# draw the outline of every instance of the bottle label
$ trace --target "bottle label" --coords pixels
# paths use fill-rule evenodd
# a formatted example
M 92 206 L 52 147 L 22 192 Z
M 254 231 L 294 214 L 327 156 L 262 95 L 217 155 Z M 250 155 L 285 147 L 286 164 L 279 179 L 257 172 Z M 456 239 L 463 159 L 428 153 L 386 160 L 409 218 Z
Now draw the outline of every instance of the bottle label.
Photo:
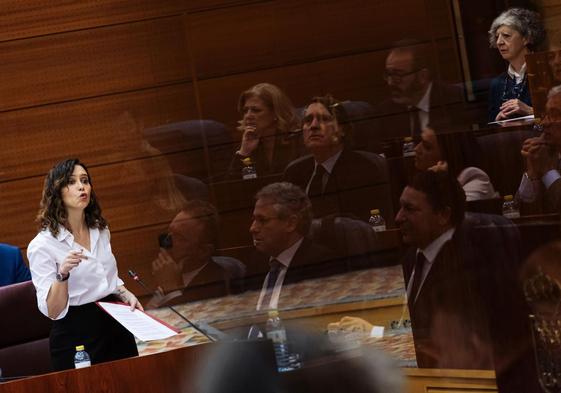
M 92 366 L 90 361 L 83 361 L 81 362 L 75 363 L 75 368 L 78 369 L 88 367 Z
M 386 231 L 386 226 L 384 225 L 377 225 L 372 227 L 375 232 L 381 232 Z
M 244 174 L 243 176 L 243 180 L 255 179 L 257 178 L 257 174 L 255 173 L 247 173 L 249 174 Z

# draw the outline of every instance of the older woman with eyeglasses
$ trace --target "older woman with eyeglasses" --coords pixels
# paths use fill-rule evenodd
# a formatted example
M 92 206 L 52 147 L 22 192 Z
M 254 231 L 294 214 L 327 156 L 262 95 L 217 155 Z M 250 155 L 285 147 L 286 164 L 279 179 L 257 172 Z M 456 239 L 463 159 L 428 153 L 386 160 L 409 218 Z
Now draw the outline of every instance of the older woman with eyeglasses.
M 500 14 L 493 22 L 489 31 L 489 40 L 491 48 L 497 48 L 502 58 L 508 62 L 508 70 L 491 81 L 489 99 L 488 119 L 490 122 L 504 120 L 533 114 L 532 102 L 528 84 L 525 56 L 535 51 L 545 39 L 545 30 L 540 15 L 536 12 L 521 8 L 511 8 Z

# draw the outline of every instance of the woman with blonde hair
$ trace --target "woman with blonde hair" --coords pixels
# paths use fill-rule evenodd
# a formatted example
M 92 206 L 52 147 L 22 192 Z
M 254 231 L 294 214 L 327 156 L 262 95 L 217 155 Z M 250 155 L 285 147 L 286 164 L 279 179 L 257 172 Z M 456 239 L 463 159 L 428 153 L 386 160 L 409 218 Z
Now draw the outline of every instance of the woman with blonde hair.
M 300 138 L 293 138 L 298 128 L 298 120 L 293 106 L 289 98 L 275 85 L 268 83 L 260 83 L 241 93 L 238 103 L 238 110 L 242 117 L 239 123 L 238 129 L 242 134 L 242 140 L 239 148 L 236 152 L 229 169 L 229 177 L 234 178 L 241 177 L 242 160 L 249 157 L 254 165 L 259 176 L 277 173 L 282 173 L 287 164 L 297 156 L 297 142 Z

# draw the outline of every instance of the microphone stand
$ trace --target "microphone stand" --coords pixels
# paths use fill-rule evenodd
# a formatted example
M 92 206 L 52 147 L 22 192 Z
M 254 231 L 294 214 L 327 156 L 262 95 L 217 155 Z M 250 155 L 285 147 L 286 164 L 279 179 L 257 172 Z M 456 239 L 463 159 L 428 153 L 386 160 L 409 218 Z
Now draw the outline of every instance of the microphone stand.
M 184 321 L 186 322 L 194 329 L 210 340 L 212 342 L 216 342 L 217 339 L 208 334 L 200 328 L 194 323 L 184 316 L 179 312 L 171 305 L 167 305 L 167 307 L 177 315 Z M 128 275 L 136 282 L 140 285 L 146 290 L 151 293 L 153 292 L 140 278 L 137 273 L 132 270 L 128 270 Z

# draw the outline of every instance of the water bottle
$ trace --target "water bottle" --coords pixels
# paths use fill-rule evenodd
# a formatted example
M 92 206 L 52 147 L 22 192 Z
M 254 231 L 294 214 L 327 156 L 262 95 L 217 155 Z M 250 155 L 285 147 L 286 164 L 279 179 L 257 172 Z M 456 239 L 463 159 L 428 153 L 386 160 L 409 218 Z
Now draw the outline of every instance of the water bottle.
M 253 179 L 257 178 L 257 173 L 255 168 L 250 157 L 247 157 L 242 160 L 242 162 L 244 166 L 242 169 L 242 177 L 244 180 Z
M 375 232 L 382 232 L 386 230 L 386 223 L 384 219 L 380 214 L 380 213 L 379 209 L 374 209 L 370 211 L 371 217 L 370 215 L 369 223 Z
M 405 137 L 403 143 L 403 157 L 408 157 L 415 156 L 415 147 L 414 142 L 412 137 Z
M 284 372 L 295 369 L 291 366 L 291 355 L 288 349 L 286 331 L 280 318 L 277 310 L 270 310 L 268 313 L 268 319 L 266 323 L 266 335 L 273 343 L 278 372 Z
M 91 363 L 89 355 L 85 350 L 84 345 L 78 345 L 80 346 L 76 346 L 76 353 L 74 359 L 75 368 L 77 369 L 91 366 Z
M 502 208 L 503 216 L 510 219 L 520 218 L 520 212 L 517 207 L 514 200 L 512 195 L 505 195 L 504 198 L 503 206 Z

